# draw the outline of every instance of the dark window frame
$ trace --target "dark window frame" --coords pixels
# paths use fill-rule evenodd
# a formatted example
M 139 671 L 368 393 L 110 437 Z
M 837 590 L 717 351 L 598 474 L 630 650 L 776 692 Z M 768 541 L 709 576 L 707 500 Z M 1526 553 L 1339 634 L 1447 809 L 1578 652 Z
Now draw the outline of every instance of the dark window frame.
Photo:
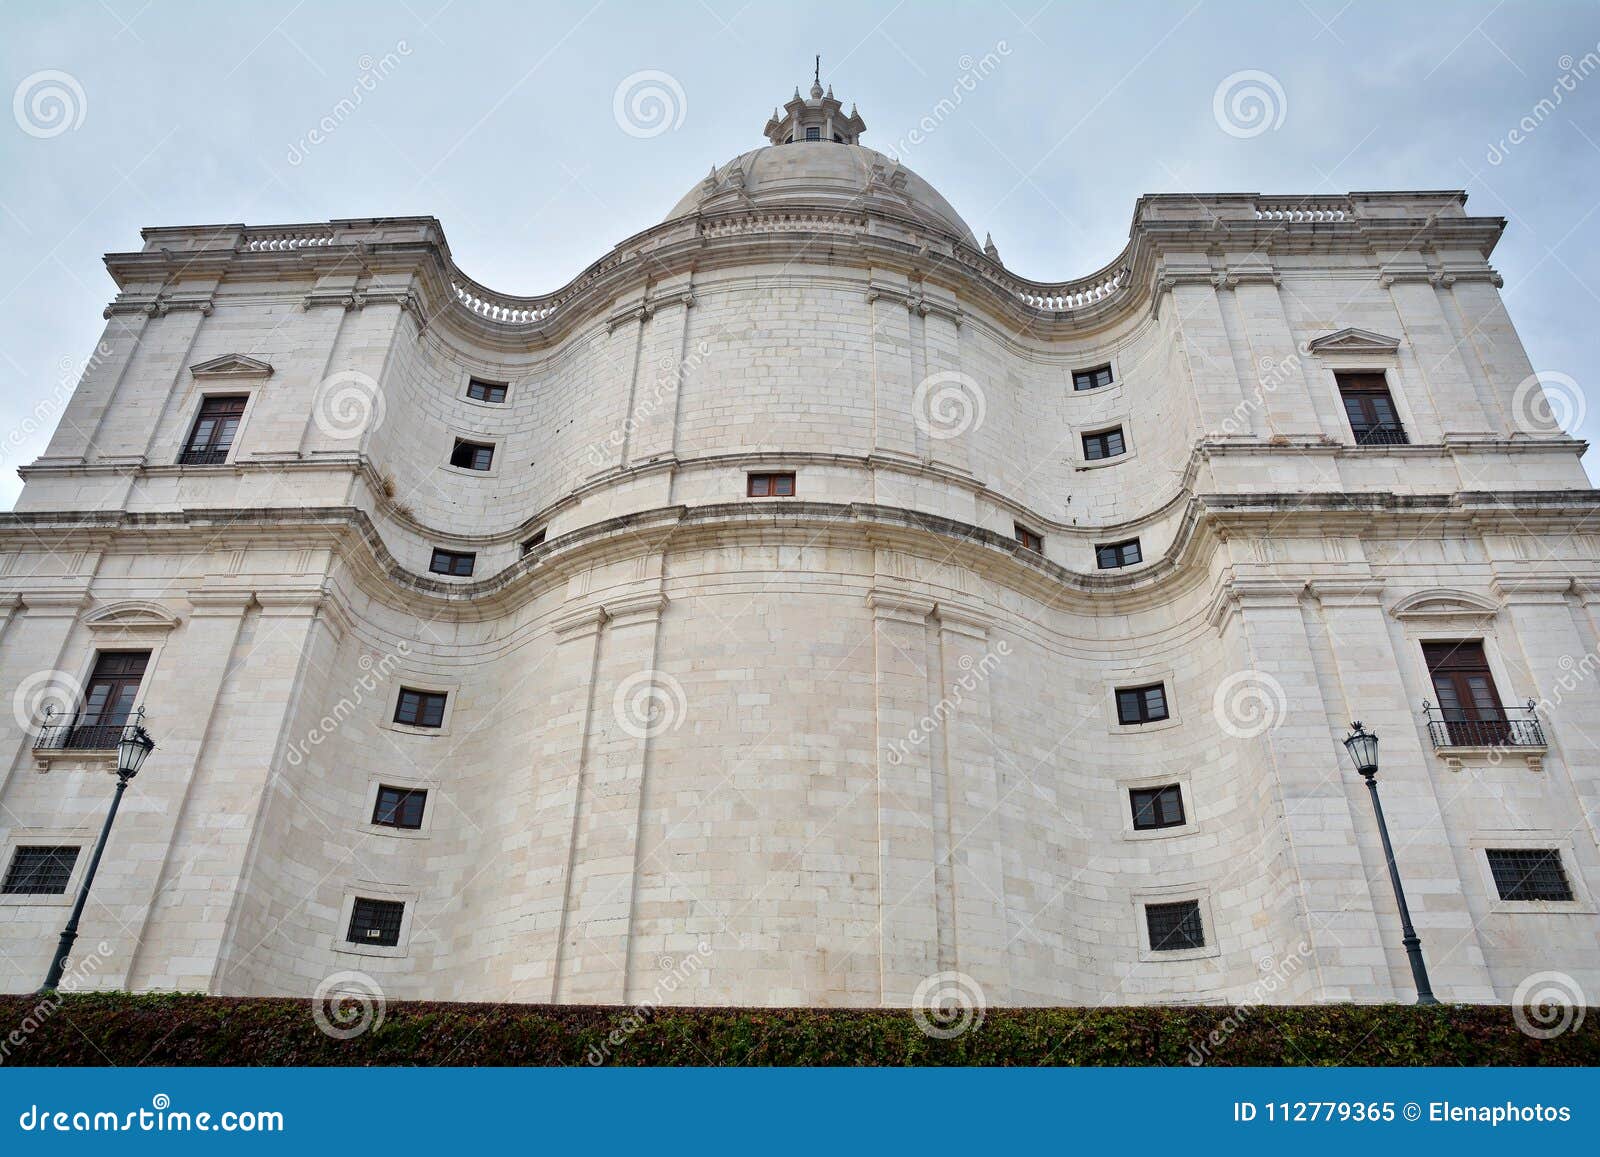
M 346 935 L 346 943 L 384 947 L 397 947 L 405 913 L 406 901 L 357 896 L 352 904 L 350 921 Z M 370 934 L 374 929 L 380 934 L 375 936 Z
M 230 455 L 250 399 L 250 394 L 207 394 L 201 396 L 201 404 L 187 435 L 178 460 L 180 465 L 216 465 L 226 463 Z
M 1083 392 L 1107 387 L 1114 384 L 1115 380 L 1110 362 L 1082 369 L 1072 371 L 1072 383 L 1074 392 Z
M 1499 899 L 1506 902 L 1572 902 L 1577 899 L 1570 878 L 1565 869 L 1559 848 L 1485 848 L 1485 854 Z
M 492 404 L 504 404 L 508 398 L 509 384 L 476 377 L 470 377 L 466 397 L 475 401 Z
M 1483 746 L 1507 743 L 1512 737 L 1512 728 L 1504 708 L 1482 638 L 1445 641 L 1424 641 L 1422 647 L 1424 660 L 1444 727 L 1451 744 L 1457 746 Z
M 402 686 L 397 695 L 396 705 L 392 721 L 399 725 L 437 730 L 442 728 L 448 704 L 448 693 L 424 689 Z
M 1339 371 L 1334 374 L 1341 402 L 1355 442 L 1361 446 L 1408 445 L 1409 440 L 1385 374 L 1380 371 Z
M 456 437 L 449 462 L 452 467 L 483 473 L 489 472 L 492 468 L 496 447 L 493 443 L 478 442 L 470 439 Z M 481 459 L 482 465 L 477 464 Z
M 809 126 L 805 128 L 805 141 L 821 141 L 821 126 Z
M 1127 452 L 1127 441 L 1123 426 L 1118 425 L 1101 430 L 1082 434 L 1082 446 L 1085 461 L 1103 461 L 1124 456 Z
M 1122 726 L 1137 726 L 1171 719 L 1170 700 L 1163 681 L 1129 687 L 1117 687 L 1114 693 L 1118 722 Z
M 1014 523 L 1014 536 L 1023 549 L 1043 555 L 1043 536 L 1019 523 Z
M 1174 783 L 1151 787 L 1129 789 L 1129 800 L 1132 811 L 1132 823 L 1134 831 L 1152 831 L 1186 826 L 1188 822 L 1181 784 Z M 1175 806 L 1176 812 L 1174 819 L 1170 805 Z
M 1149 948 L 1153 952 L 1168 952 L 1201 949 L 1206 947 L 1204 920 L 1198 899 L 1143 904 Z
M 469 577 L 474 573 L 476 556 L 476 552 L 465 552 L 435 547 L 432 553 L 429 569 L 431 573 L 455 577 Z
M 422 827 L 428 793 L 425 788 L 404 788 L 380 783 L 375 799 L 371 822 L 372 826 L 389 827 L 404 830 L 418 830 Z
M 1143 561 L 1141 544 L 1138 537 L 1117 542 L 1095 545 L 1097 569 L 1118 569 L 1138 564 Z M 1131 557 L 1128 556 L 1131 547 Z
M 0 894 L 38 896 L 65 895 L 82 851 L 82 845 L 19 844 L 15 846 L 0 884 Z
M 794 497 L 797 487 L 796 472 L 756 472 L 747 474 L 747 497 Z M 783 490 L 786 483 L 788 490 Z

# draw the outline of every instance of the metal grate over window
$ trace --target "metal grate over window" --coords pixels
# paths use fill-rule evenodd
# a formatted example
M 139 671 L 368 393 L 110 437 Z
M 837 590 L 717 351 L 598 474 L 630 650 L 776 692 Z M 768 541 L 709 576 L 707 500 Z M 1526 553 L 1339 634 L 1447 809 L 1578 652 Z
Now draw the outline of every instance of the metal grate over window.
M 80 849 L 76 846 L 20 846 L 16 850 L 0 887 L 0 893 L 23 895 L 59 895 L 65 892 Z
M 1572 901 L 1574 896 L 1561 862 L 1559 851 L 1555 849 L 1488 849 L 1487 856 L 1500 899 L 1510 901 Z
M 398 946 L 399 934 L 404 911 L 404 902 L 356 898 L 346 939 L 352 943 L 385 946 Z
M 1146 905 L 1145 910 L 1150 948 L 1155 951 L 1172 951 L 1205 947 L 1204 933 L 1198 901 Z

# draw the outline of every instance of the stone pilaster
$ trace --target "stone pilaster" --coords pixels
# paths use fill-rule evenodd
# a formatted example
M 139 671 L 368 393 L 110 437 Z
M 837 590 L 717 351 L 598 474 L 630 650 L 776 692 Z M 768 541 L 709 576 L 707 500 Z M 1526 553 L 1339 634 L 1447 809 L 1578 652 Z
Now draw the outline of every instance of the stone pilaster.
M 880 1002 L 887 1006 L 908 1006 L 920 982 L 941 968 L 939 903 L 935 888 L 935 833 L 930 821 L 934 784 L 931 753 L 923 728 L 929 689 L 928 619 L 934 608 L 931 601 L 894 590 L 876 589 L 867 597 L 873 612 L 878 760 L 877 802 L 879 841 L 878 923 L 881 984 Z

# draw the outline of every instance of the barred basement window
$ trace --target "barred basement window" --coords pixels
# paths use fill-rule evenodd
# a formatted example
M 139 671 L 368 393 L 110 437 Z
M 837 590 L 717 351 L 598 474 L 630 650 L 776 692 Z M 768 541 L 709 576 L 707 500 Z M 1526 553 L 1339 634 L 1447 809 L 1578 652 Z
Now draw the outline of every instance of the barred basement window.
M 522 543 L 522 553 L 526 555 L 545 543 L 547 535 L 547 528 L 542 528 L 537 531 L 528 539 Z
M 474 400 L 492 403 L 504 403 L 507 398 L 508 388 L 506 384 L 486 381 L 476 378 L 469 379 L 468 397 Z
M 426 789 L 405 789 L 380 785 L 371 822 L 375 825 L 415 830 L 421 827 L 427 793 Z
M 1115 569 L 1142 562 L 1142 556 L 1139 539 L 1135 538 L 1116 543 L 1100 545 L 1096 547 L 1097 568 L 1102 569 Z
M 179 459 L 179 465 L 212 465 L 225 463 L 244 413 L 248 397 L 242 396 L 208 396 L 203 399 L 200 410 Z
M 491 467 L 494 450 L 494 445 L 474 442 L 456 438 L 449 463 L 453 466 L 476 471 L 488 471 Z
M 1135 830 L 1149 830 L 1182 826 L 1186 821 L 1180 785 L 1173 784 L 1154 788 L 1129 790 L 1133 816 L 1133 826 Z
M 1075 391 L 1085 391 L 1103 387 L 1112 383 L 1112 372 L 1110 364 L 1106 364 L 1083 370 L 1077 370 L 1073 372 L 1073 387 Z
M 395 722 L 418 727 L 433 728 L 441 727 L 447 697 L 445 693 L 416 690 L 409 688 L 401 688 L 394 717 Z
M 1091 461 L 1105 459 L 1122 455 L 1126 451 L 1123 429 L 1119 426 L 1108 430 L 1091 434 L 1083 434 L 1082 439 L 1085 459 Z
M 1014 536 L 1024 549 L 1037 553 L 1042 553 L 1042 537 L 1036 533 L 1024 527 L 1020 524 L 1014 524 Z
M 795 492 L 795 473 L 753 473 L 748 475 L 747 495 L 753 497 L 794 496 Z
M 472 576 L 475 565 L 476 553 L 451 551 L 439 548 L 434 548 L 429 570 L 433 573 L 462 577 Z
M 1500 898 L 1507 901 L 1572 901 L 1574 896 L 1561 862 L 1559 851 L 1555 849 L 1487 849 L 1486 854 Z
M 1167 719 L 1169 714 L 1164 684 L 1158 683 L 1135 688 L 1117 689 L 1116 696 L 1119 723 L 1125 725 L 1143 724 Z
M 356 898 L 353 906 L 351 919 L 347 934 L 347 942 L 388 947 L 398 945 L 400 929 L 405 907 L 404 902 Z
M 15 851 L 0 888 L 0 893 L 19 895 L 64 895 L 80 850 L 78 846 L 19 846 Z
M 1205 947 L 1204 931 L 1198 901 L 1191 900 L 1182 902 L 1144 905 L 1150 949 L 1154 951 L 1175 951 Z

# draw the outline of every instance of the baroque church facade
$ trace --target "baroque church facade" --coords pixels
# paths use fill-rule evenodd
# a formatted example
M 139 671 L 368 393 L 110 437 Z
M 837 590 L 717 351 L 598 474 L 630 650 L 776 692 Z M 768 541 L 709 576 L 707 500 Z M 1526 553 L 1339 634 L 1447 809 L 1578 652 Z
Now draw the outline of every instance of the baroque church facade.
M 1340 741 L 1355 718 L 1380 735 L 1382 804 L 1435 991 L 1443 1000 L 1508 1002 L 1538 973 L 1600 994 L 1600 504 L 1507 315 L 1490 258 L 1506 222 L 1469 213 L 1462 192 L 1142 196 L 1123 253 L 1091 276 L 1045 284 L 1014 274 L 925 179 L 860 142 L 866 123 L 819 85 L 773 112 L 763 146 L 716 167 L 666 215 L 545 297 L 509 297 L 469 278 L 431 217 L 159 228 L 105 261 L 117 287 L 104 332 L 0 540 L 0 931 L 0 977 L 15 992 L 42 977 L 109 804 L 116 738 L 140 719 L 158 744 L 123 800 L 68 969 L 87 987 L 307 996 L 335 976 L 364 975 L 390 998 L 830 1006 L 905 1005 L 950 982 L 995 1005 L 1412 1000 L 1414 992 L 1373 809 Z

